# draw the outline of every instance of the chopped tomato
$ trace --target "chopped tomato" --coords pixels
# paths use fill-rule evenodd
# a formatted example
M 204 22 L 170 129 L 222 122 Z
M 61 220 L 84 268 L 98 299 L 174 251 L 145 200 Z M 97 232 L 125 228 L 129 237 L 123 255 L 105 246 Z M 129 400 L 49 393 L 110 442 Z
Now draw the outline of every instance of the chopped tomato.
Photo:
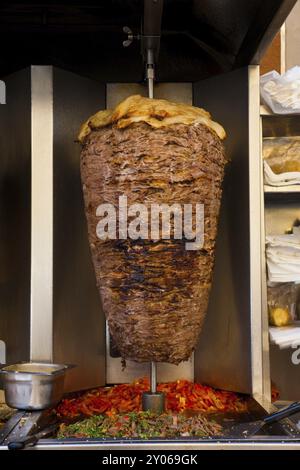
M 141 410 L 141 401 L 142 393 L 149 390 L 149 382 L 147 378 L 137 380 L 131 384 L 121 384 L 109 388 L 105 387 L 100 387 L 81 394 L 74 398 L 67 398 L 63 399 L 56 409 L 56 413 L 63 418 L 70 418 L 81 415 L 88 416 L 105 413 L 110 416 L 119 413 L 124 413 Z M 241 395 L 231 392 L 216 390 L 211 387 L 183 380 L 178 380 L 174 382 L 158 384 L 157 390 L 166 393 L 166 410 L 176 413 L 189 409 L 199 411 L 245 411 L 247 406 L 246 399 Z

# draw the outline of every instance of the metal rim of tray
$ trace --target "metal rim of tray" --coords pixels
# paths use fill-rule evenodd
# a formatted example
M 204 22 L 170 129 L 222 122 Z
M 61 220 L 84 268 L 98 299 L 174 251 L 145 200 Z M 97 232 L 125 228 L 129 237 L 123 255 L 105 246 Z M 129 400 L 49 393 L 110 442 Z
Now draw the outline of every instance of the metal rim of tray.
M 119 450 L 145 450 L 149 451 L 160 450 L 170 450 L 174 451 L 187 450 L 275 450 L 300 450 L 300 438 L 291 438 L 284 436 L 268 437 L 264 436 L 262 439 L 258 438 L 238 439 L 211 439 L 171 441 L 161 440 L 163 441 L 156 440 L 152 441 L 148 440 L 109 440 L 101 441 L 97 439 L 88 440 L 70 439 L 64 441 L 53 439 L 43 439 L 39 440 L 35 447 L 30 448 L 33 450 Z M 2 451 L 8 448 L 2 446 Z
M 66 370 L 75 367 L 72 365 L 61 364 L 51 363 L 35 362 L 31 363 L 35 365 L 40 366 L 48 366 L 57 367 L 57 369 L 51 372 L 43 371 L 36 371 L 14 370 L 7 370 L 7 368 L 20 365 L 27 364 L 31 364 L 30 362 L 26 361 L 24 361 L 16 364 L 4 365 L 4 367 L 0 368 L 0 373 L 7 374 L 19 374 L 17 375 L 23 374 L 27 375 L 48 376 L 59 375 L 65 373 Z

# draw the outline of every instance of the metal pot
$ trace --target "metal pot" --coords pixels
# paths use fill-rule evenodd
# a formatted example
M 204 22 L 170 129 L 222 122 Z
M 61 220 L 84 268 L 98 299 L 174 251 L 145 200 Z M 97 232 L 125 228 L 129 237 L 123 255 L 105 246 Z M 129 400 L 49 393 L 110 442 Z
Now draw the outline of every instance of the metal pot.
M 0 370 L 2 377 L 6 403 L 9 407 L 25 410 L 40 410 L 51 407 L 57 404 L 62 397 L 64 389 L 64 382 L 66 370 L 70 367 L 66 365 L 45 363 L 28 362 L 11 365 L 4 367 Z

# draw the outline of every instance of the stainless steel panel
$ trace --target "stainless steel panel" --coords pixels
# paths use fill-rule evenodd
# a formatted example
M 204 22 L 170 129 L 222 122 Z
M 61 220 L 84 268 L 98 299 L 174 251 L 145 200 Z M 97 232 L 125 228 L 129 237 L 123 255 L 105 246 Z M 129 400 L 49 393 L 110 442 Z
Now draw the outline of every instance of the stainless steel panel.
M 192 83 L 155 83 L 154 90 L 154 98 L 161 99 L 166 99 L 192 104 Z M 148 91 L 147 86 L 136 83 L 109 83 L 107 86 L 107 108 L 113 108 L 121 101 L 127 97 L 134 94 L 139 94 L 143 96 L 148 96 Z
M 80 146 L 74 142 L 78 128 L 87 117 L 105 105 L 105 86 L 86 79 L 45 66 L 34 66 L 7 78 L 7 105 L 0 106 L 0 142 L 1 158 L 0 171 L 2 195 L 0 205 L 1 236 L 0 293 L 2 313 L 0 317 L 0 339 L 7 345 L 7 361 L 16 362 L 27 359 L 73 363 L 78 364 L 78 368 L 71 371 L 66 382 L 66 390 L 91 387 L 105 383 L 105 326 L 89 251 L 80 180 L 79 165 Z M 30 173 L 32 168 L 32 218 L 30 209 L 31 185 Z M 31 224 L 31 250 L 30 245 L 30 220 Z
M 97 288 L 89 248 L 80 177 L 80 145 L 75 141 L 80 125 L 91 115 L 105 106 L 105 85 L 59 69 L 53 68 L 54 126 L 53 182 L 54 192 L 53 259 L 53 313 L 54 335 L 54 361 L 60 363 L 73 363 L 79 366 L 70 371 L 66 378 L 66 389 L 72 390 L 105 384 L 105 323 Z
M 263 268 L 265 264 L 264 251 L 264 220 L 263 215 L 264 211 L 263 184 L 262 144 L 261 123 L 259 115 L 260 111 L 260 91 L 259 87 L 260 79 L 260 69 L 256 66 L 250 66 L 248 69 L 248 104 L 249 132 L 249 212 L 250 234 L 250 300 L 251 322 L 251 361 L 252 383 L 252 393 L 256 398 L 262 397 L 267 400 L 271 401 L 271 390 L 269 360 L 268 325 L 268 316 L 266 298 L 264 294 L 265 279 Z
M 259 67 L 250 67 L 194 84 L 194 104 L 208 109 L 216 120 L 223 124 L 227 132 L 225 144 L 229 161 L 227 165 L 217 242 L 214 277 L 207 317 L 195 354 L 195 378 L 216 387 L 261 395 L 265 393 L 263 383 L 263 373 L 262 336 L 261 257 L 261 219 L 262 201 L 261 197 L 262 185 L 260 153 L 259 102 Z
M 53 361 L 53 317 L 52 313 L 53 253 L 53 129 L 53 79 L 51 66 L 31 66 L 31 151 L 32 173 L 31 208 L 31 308 L 30 331 L 30 359 L 34 361 Z
M 150 372 L 150 363 L 137 363 L 133 361 L 126 361 L 126 368 L 123 369 L 120 357 L 111 357 L 110 350 L 109 332 L 107 328 L 107 335 L 106 356 L 107 354 L 106 379 L 106 383 L 127 383 L 144 376 L 149 376 Z M 165 382 L 180 379 L 194 380 L 194 360 L 193 356 L 187 361 L 183 362 L 177 366 L 172 364 L 162 363 L 157 363 L 157 374 L 158 382 Z M 189 83 L 163 83 L 154 85 L 154 97 L 188 103 L 192 104 L 192 85 Z M 133 94 L 140 94 L 144 96 L 148 96 L 148 91 L 146 85 L 131 83 L 112 83 L 107 85 L 107 108 L 112 108 L 117 105 L 120 101 Z
M 5 78 L 7 96 L 6 104 L 0 105 L 0 246 L 0 339 L 6 343 L 6 362 L 16 362 L 29 359 L 30 297 L 30 215 L 31 181 L 30 177 L 31 167 L 31 108 L 30 69 L 28 68 L 9 76 Z
M 271 402 L 271 387 L 270 364 L 269 328 L 269 323 L 267 301 L 267 286 L 266 282 L 267 276 L 267 272 L 265 250 L 265 228 L 264 205 L 264 196 L 263 189 L 261 189 L 261 219 L 260 223 L 261 227 L 261 289 L 262 329 L 261 333 L 262 337 L 262 373 L 263 377 L 262 388 L 262 400 L 266 399 Z M 262 157 L 262 122 L 260 122 L 260 154 Z M 263 160 L 261 157 L 261 175 L 263 175 Z M 259 401 L 259 396 L 255 398 Z
M 112 357 L 110 354 L 110 340 L 109 331 L 107 327 L 106 362 L 106 384 L 129 383 L 141 377 L 150 376 L 150 363 L 138 363 L 130 360 L 126 360 L 126 367 L 124 370 L 120 357 Z M 194 380 L 194 355 L 192 355 L 190 359 L 179 364 L 180 365 L 176 365 L 165 363 L 157 363 L 157 382 L 166 382 L 184 379 L 192 381 Z

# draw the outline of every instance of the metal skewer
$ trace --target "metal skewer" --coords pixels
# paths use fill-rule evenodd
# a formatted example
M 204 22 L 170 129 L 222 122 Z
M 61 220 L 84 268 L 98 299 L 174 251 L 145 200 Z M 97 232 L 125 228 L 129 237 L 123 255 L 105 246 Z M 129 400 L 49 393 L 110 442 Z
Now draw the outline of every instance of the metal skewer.
M 150 364 L 150 374 L 151 384 L 150 391 L 142 393 L 142 407 L 143 411 L 149 411 L 156 414 L 160 414 L 164 412 L 165 406 L 165 397 L 164 393 L 157 391 L 157 385 L 156 364 L 153 360 Z
M 157 392 L 157 364 L 153 360 L 150 364 L 150 391 L 143 393 L 142 398 L 142 407 L 144 411 L 150 411 L 157 414 L 160 414 L 164 412 L 165 404 L 165 395 L 161 392 Z M 148 90 L 148 97 L 153 99 L 154 95 L 154 55 L 152 49 L 148 49 L 147 54 L 146 75 Z
M 147 49 L 147 53 L 146 76 L 148 88 L 148 97 L 152 99 L 154 98 L 154 54 L 152 49 Z
M 150 364 L 150 368 L 151 384 L 151 393 L 156 393 L 157 389 L 157 371 L 156 362 L 152 361 Z

